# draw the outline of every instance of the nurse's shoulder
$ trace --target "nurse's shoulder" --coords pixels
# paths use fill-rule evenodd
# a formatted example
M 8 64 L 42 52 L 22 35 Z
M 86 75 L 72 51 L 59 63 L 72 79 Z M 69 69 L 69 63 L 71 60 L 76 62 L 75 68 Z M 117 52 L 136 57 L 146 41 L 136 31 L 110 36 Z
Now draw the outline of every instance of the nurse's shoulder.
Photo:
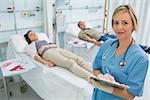
M 148 62 L 148 56 L 144 50 L 137 44 L 136 43 L 132 46 L 132 50 L 130 51 L 134 51 L 132 53 L 133 56 L 137 56 L 135 57 L 138 58 L 143 59 L 140 61 L 145 62 L 149 63 Z

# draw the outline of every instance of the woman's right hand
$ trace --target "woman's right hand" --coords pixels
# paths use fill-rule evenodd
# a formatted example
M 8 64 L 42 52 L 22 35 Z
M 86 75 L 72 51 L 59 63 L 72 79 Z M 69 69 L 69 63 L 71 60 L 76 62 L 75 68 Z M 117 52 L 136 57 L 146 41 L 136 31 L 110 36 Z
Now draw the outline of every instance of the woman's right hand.
M 57 45 L 55 44 L 50 44 L 49 47 L 52 48 L 57 48 Z
M 100 46 L 103 44 L 101 42 L 94 39 L 92 39 L 94 44 Z
M 49 61 L 47 61 L 44 63 L 50 67 L 54 67 L 55 65 L 55 64 Z
M 98 41 L 97 41 L 96 45 L 100 46 L 104 43 L 102 43 Z

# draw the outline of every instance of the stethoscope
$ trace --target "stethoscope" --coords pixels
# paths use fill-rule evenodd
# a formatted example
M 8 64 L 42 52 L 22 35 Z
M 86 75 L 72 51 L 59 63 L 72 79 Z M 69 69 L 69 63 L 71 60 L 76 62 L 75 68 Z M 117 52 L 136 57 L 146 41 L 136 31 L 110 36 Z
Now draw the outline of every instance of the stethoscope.
M 107 48 L 102 57 L 103 60 L 108 60 L 112 58 L 116 51 L 115 49 L 114 52 L 107 58 L 106 56 L 108 52 L 108 51 L 113 45 L 113 44 L 117 42 L 118 43 L 117 46 L 118 48 L 119 44 L 119 40 L 117 39 L 116 41 L 112 42 L 110 46 Z M 128 53 L 128 50 L 132 44 L 133 40 L 132 38 L 132 40 L 125 52 L 125 53 L 122 60 L 119 62 L 119 65 L 122 67 L 126 65 L 126 60 L 125 62 L 127 51 Z

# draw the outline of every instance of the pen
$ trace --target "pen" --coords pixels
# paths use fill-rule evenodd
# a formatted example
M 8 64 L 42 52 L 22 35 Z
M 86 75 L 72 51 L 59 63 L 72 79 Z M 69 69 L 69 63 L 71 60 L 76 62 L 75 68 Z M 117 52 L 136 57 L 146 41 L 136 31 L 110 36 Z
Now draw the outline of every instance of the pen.
M 110 73 L 109 69 L 105 67 L 105 69 L 106 73 L 110 74 Z

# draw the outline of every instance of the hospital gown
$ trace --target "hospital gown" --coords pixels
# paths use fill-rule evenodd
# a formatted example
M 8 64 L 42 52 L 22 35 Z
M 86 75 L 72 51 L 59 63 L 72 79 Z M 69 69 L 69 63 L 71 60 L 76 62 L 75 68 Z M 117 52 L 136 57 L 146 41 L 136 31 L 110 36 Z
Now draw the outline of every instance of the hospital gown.
M 126 55 L 125 58 L 125 66 L 121 66 L 120 67 L 119 62 L 123 60 L 125 52 L 121 54 L 121 55 L 117 57 L 116 58 L 115 53 L 117 46 L 117 42 L 114 43 L 112 42 L 116 40 L 109 40 L 102 45 L 93 63 L 93 69 L 100 69 L 100 71 L 104 74 L 108 73 L 115 77 L 115 80 L 120 83 L 128 85 L 130 87 L 127 91 L 132 94 L 136 96 L 141 96 L 143 92 L 143 88 L 144 82 L 148 67 L 148 58 L 144 51 L 135 43 L 132 44 L 128 50 Z M 102 91 L 96 88 L 95 87 L 93 94 L 92 100 L 122 100 L 122 98 Z M 104 58 L 105 56 L 105 60 Z

